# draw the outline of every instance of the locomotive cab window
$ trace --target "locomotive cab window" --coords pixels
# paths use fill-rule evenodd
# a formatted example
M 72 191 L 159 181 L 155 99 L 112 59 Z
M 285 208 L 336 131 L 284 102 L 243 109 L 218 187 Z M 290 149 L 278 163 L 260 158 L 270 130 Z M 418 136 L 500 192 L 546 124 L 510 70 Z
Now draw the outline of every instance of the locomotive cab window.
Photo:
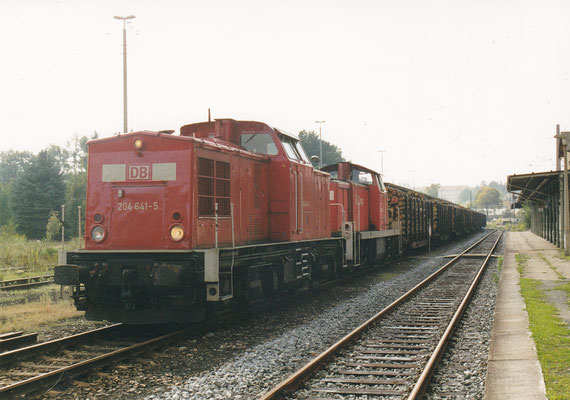
M 307 156 L 299 142 L 299 141 L 283 135 L 280 135 L 279 137 L 281 141 L 287 155 L 289 159 L 296 161 L 307 162 L 305 163 L 310 163 Z
M 282 144 L 289 159 L 299 161 L 301 160 L 300 156 L 297 153 L 293 145 L 288 139 L 284 138 L 282 138 Z
M 271 155 L 276 155 L 278 152 L 277 148 L 270 134 L 268 133 L 258 133 L 242 133 L 240 136 L 240 145 L 249 151 L 260 154 Z
M 356 183 L 369 186 L 373 183 L 372 175 L 371 173 L 358 170 L 353 170 L 352 173 L 352 178 L 351 180 Z
M 296 141 L 295 143 L 295 147 L 298 153 L 301 157 L 304 162 L 309 163 L 310 163 L 310 161 L 300 141 Z

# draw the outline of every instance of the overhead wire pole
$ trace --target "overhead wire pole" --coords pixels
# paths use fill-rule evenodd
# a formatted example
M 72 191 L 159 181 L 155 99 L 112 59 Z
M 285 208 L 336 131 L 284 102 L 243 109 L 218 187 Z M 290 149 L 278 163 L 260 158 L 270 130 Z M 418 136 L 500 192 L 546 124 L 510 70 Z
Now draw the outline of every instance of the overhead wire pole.
M 324 120 L 320 121 L 316 121 L 314 122 L 319 124 L 319 131 L 320 145 L 319 164 L 319 169 L 322 169 L 323 164 L 322 157 L 322 124 L 326 122 L 327 121 Z
M 115 16 L 112 18 L 123 21 L 123 109 L 124 107 L 123 129 L 124 133 L 128 133 L 127 112 L 127 42 L 126 25 L 126 21 L 130 19 L 134 19 L 136 17 L 133 15 L 126 16 L 128 17 Z

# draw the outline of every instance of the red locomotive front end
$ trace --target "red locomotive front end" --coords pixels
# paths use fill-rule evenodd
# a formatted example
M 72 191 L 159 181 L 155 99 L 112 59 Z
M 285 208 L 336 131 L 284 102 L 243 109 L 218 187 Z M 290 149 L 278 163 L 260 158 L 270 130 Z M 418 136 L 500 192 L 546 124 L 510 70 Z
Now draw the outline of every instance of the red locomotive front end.
M 89 143 L 89 153 L 85 250 L 132 250 L 187 249 L 191 247 L 192 240 L 191 223 L 193 202 L 191 178 L 193 171 L 194 143 L 184 138 L 150 132 L 139 132 L 111 138 L 95 140 Z

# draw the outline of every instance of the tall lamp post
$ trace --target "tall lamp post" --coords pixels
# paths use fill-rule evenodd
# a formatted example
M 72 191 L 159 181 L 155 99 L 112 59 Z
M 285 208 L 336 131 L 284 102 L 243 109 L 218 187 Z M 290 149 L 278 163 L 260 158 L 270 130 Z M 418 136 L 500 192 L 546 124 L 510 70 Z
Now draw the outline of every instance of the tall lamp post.
M 381 155 L 381 169 L 380 174 L 383 178 L 383 155 L 385 152 L 385 150 L 378 150 L 378 151 Z
M 327 121 L 324 120 L 320 121 L 316 121 L 314 122 L 319 124 L 319 131 L 320 145 L 319 164 L 319 169 L 322 169 L 323 162 L 322 161 L 322 124 L 326 122 Z
M 130 19 L 134 19 L 135 17 L 134 15 L 130 15 L 125 17 L 115 16 L 112 18 L 123 21 L 123 96 L 124 118 L 124 125 L 123 130 L 126 134 L 128 130 L 127 117 L 127 46 L 126 21 Z

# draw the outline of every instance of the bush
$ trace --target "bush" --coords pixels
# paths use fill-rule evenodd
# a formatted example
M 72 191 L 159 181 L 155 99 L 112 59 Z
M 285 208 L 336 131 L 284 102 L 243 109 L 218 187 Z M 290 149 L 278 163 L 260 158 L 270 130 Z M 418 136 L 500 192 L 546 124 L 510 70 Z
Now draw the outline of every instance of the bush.
M 61 222 L 58 216 L 58 212 L 54 211 L 51 211 L 46 228 L 46 237 L 48 241 L 53 241 L 61 239 Z

